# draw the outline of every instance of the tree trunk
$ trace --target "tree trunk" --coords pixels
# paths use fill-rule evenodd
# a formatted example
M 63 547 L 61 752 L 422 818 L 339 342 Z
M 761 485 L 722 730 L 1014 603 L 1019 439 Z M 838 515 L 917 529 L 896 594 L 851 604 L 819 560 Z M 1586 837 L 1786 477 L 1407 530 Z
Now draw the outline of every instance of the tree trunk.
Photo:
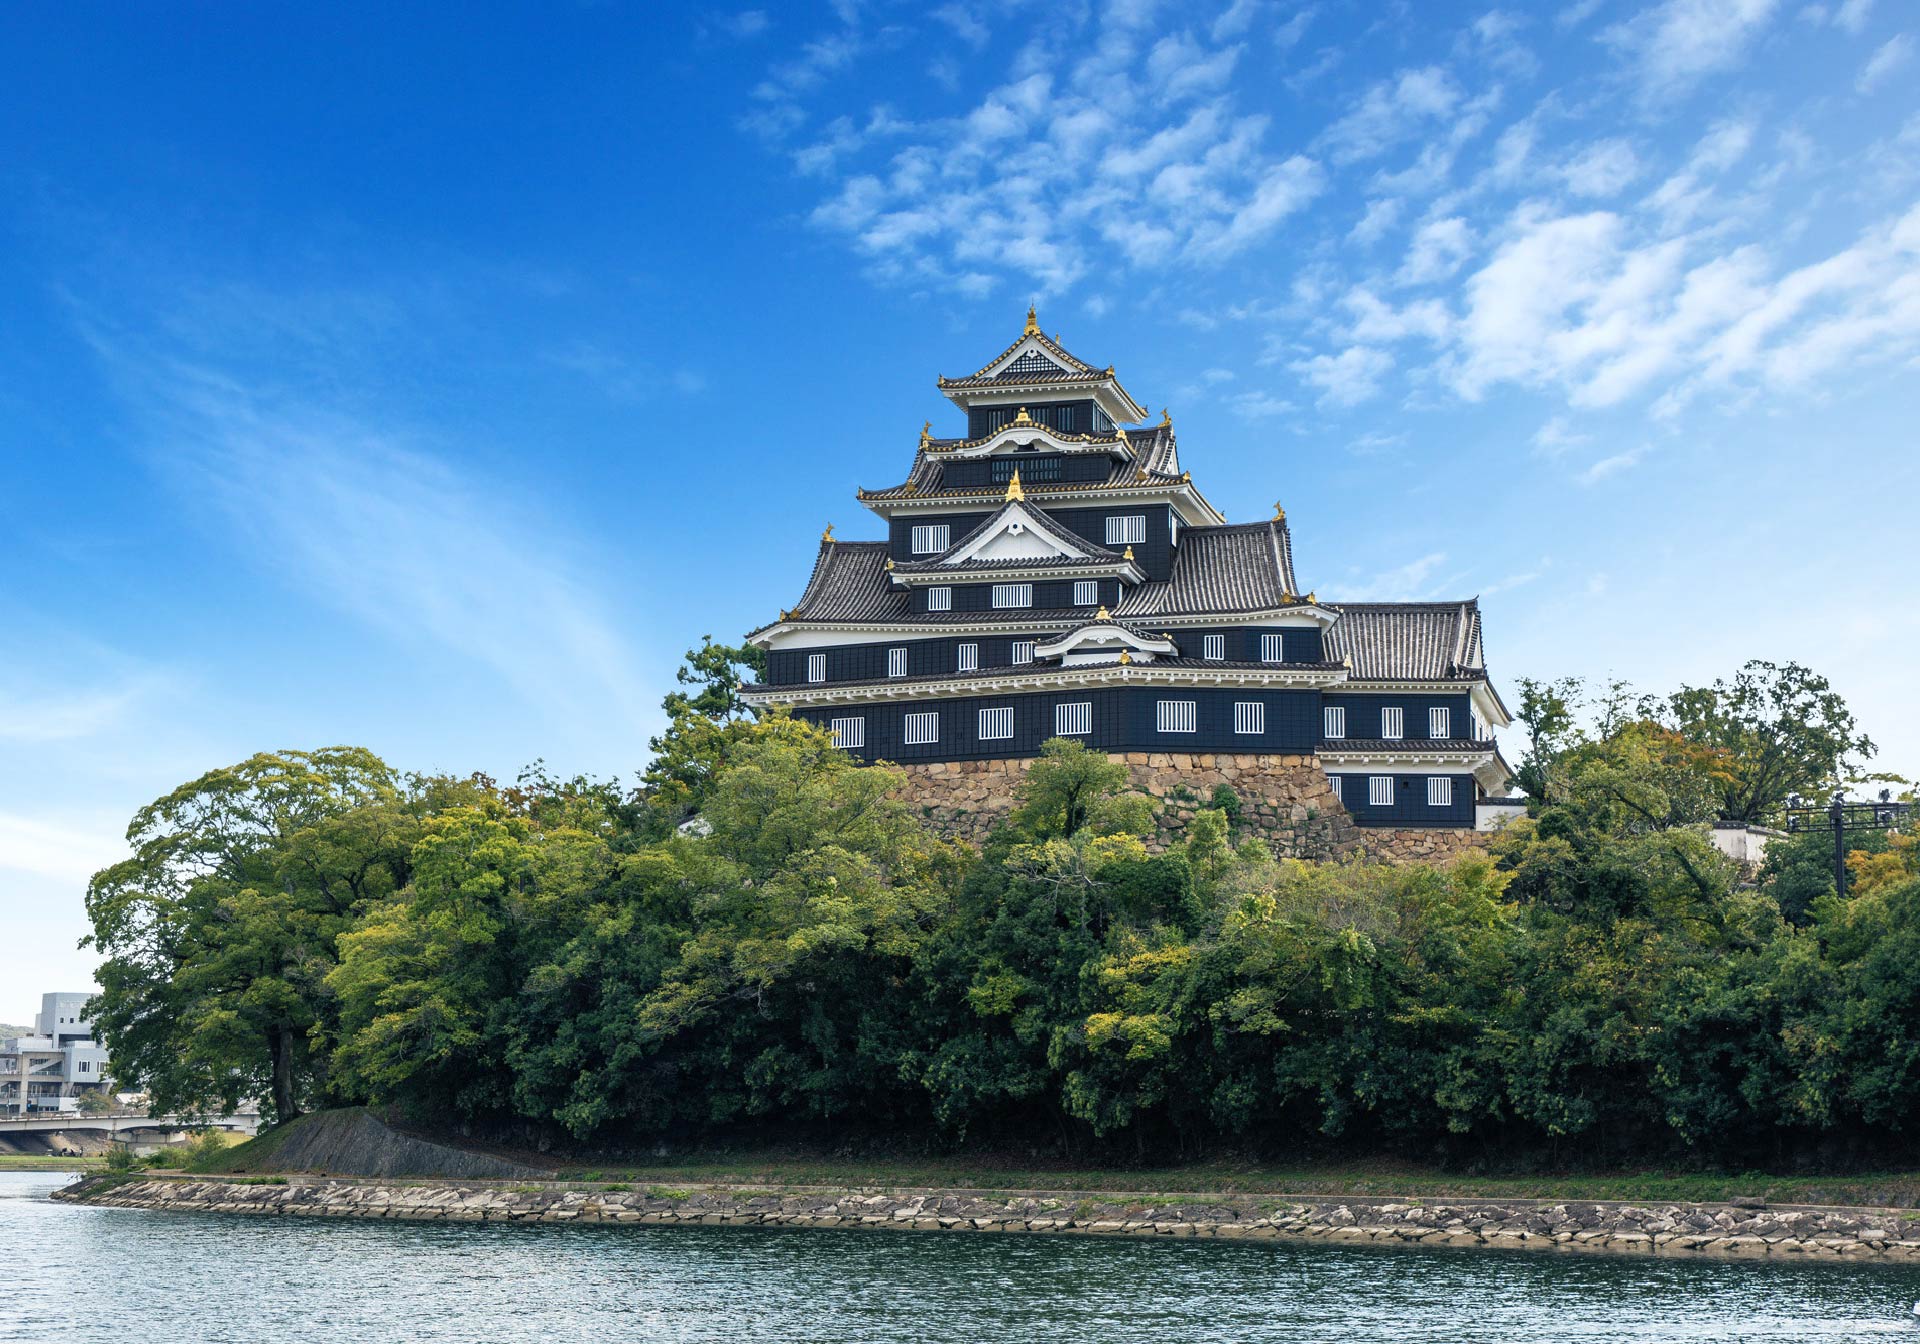
M 294 1093 L 293 1072 L 294 1043 L 292 1029 L 281 1026 L 270 1029 L 269 1042 L 272 1065 L 272 1090 L 276 1124 L 283 1124 L 299 1115 Z

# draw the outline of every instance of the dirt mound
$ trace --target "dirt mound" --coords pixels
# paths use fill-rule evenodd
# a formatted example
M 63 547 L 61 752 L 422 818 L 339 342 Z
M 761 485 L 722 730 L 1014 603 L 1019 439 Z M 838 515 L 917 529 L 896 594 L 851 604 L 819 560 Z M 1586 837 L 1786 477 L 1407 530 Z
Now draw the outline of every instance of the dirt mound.
M 295 1172 L 370 1177 L 416 1176 L 484 1179 L 547 1176 L 547 1171 L 488 1153 L 400 1132 L 363 1107 L 313 1113 L 265 1132 L 257 1138 L 204 1161 L 197 1169 L 206 1172 Z

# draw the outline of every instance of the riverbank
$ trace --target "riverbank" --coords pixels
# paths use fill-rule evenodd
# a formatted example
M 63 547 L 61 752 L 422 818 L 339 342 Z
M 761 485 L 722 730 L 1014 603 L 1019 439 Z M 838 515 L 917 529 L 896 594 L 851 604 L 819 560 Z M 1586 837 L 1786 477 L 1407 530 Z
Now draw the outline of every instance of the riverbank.
M 112 1207 L 268 1216 L 475 1222 L 721 1225 L 921 1231 L 1290 1240 L 1620 1254 L 1920 1262 L 1920 1215 L 1904 1210 L 1744 1204 L 1556 1202 L 1521 1200 L 1410 1200 L 1174 1193 L 847 1188 L 705 1185 L 687 1188 L 580 1182 L 391 1181 L 286 1175 L 241 1177 L 89 1177 L 54 1194 L 55 1199 Z

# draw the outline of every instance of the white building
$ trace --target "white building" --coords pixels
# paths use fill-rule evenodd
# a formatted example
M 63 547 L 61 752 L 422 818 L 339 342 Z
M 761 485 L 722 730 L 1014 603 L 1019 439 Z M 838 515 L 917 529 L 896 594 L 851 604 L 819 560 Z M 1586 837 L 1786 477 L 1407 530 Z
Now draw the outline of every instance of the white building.
M 109 1079 L 107 1052 L 93 1039 L 91 1022 L 84 1016 L 88 993 L 50 993 L 43 996 L 33 1035 L 0 1040 L 0 1114 L 22 1114 L 35 1111 L 74 1111 L 85 1093 L 108 1090 Z

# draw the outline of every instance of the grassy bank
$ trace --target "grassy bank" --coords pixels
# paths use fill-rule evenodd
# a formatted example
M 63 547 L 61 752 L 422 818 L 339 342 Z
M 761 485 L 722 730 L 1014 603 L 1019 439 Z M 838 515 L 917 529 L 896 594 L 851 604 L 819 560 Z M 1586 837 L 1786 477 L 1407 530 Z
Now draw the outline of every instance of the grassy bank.
M 98 1157 L 67 1157 L 43 1155 L 0 1154 L 0 1172 L 15 1171 L 84 1171 L 97 1170 L 103 1167 L 103 1160 Z

